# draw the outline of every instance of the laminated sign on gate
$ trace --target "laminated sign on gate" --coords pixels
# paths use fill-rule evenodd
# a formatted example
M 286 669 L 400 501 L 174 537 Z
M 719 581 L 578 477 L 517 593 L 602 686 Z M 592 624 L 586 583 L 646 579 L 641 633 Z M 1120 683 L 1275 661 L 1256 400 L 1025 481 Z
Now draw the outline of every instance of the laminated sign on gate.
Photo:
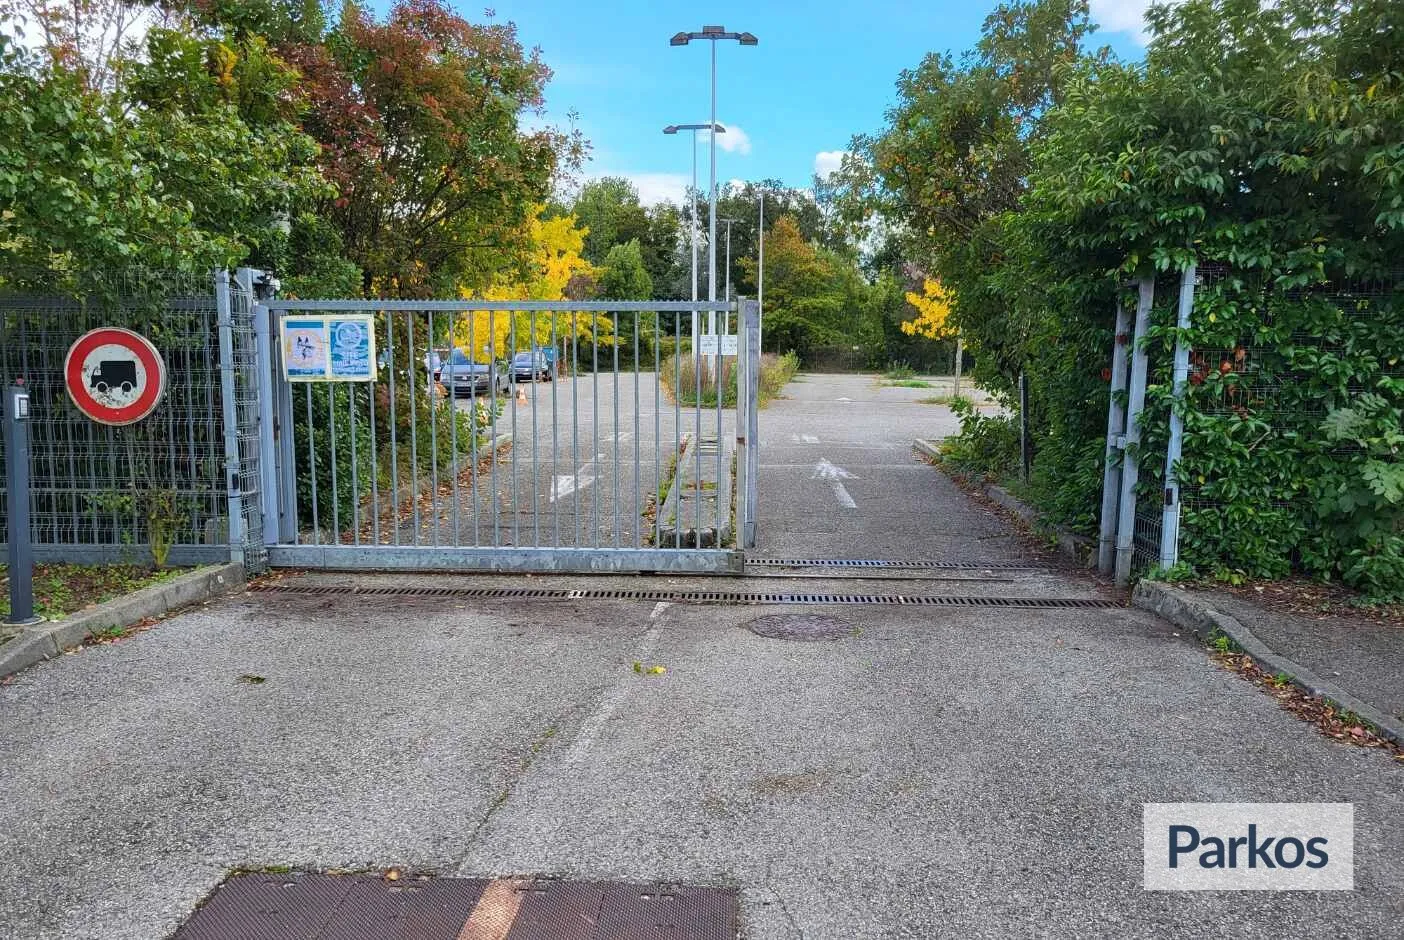
M 699 337 L 698 351 L 701 355 L 738 356 L 738 340 L 736 334 L 704 334 Z
M 286 317 L 281 322 L 281 337 L 285 377 L 290 381 L 312 382 L 321 381 L 374 381 L 376 377 L 374 320 L 372 315 L 339 315 L 318 317 Z

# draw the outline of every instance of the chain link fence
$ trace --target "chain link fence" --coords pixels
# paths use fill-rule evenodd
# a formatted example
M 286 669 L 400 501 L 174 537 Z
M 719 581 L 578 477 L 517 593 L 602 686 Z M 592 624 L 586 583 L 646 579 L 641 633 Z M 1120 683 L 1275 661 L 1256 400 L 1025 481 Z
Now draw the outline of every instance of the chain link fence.
M 30 293 L 0 289 L 0 382 L 7 386 L 22 378 L 31 395 L 31 538 L 38 561 L 187 565 L 230 560 L 230 482 L 243 492 L 241 528 L 251 546 L 263 546 L 258 513 L 257 366 L 252 327 L 252 298 L 237 284 L 231 285 L 228 304 L 234 398 L 228 402 L 220 354 L 220 308 L 211 276 L 134 273 L 81 293 Z M 169 378 L 165 395 L 151 416 L 130 425 L 115 428 L 93 421 L 77 409 L 65 390 L 64 369 L 67 350 L 84 332 L 99 327 L 126 327 L 148 338 L 162 354 Z M 236 466 L 231 468 L 225 421 L 235 422 Z M 8 533 L 8 493 L 0 492 L 0 530 Z

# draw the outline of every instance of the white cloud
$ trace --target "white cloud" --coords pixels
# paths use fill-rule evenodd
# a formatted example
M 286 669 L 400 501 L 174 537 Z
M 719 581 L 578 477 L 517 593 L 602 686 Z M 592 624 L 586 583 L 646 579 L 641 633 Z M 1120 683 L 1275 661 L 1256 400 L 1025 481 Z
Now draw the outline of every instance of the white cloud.
M 1145 22 L 1145 13 L 1154 0 L 1090 0 L 1091 18 L 1098 24 L 1102 31 L 1127 34 L 1133 41 L 1140 45 L 1145 45 L 1149 38 Z
M 626 179 L 633 184 L 638 191 L 641 203 L 645 205 L 653 205 L 666 201 L 681 205 L 685 200 L 691 180 L 690 174 L 645 172 L 597 172 L 590 174 L 590 178 L 615 177 Z
M 725 131 L 717 135 L 717 144 L 719 149 L 727 153 L 733 153 L 743 156 L 749 155 L 751 151 L 751 141 L 746 132 L 738 125 L 724 125 Z M 706 145 L 710 133 L 704 130 L 698 134 L 699 143 Z
M 840 169 L 843 159 L 849 152 L 842 150 L 824 151 L 817 153 L 814 162 L 814 174 L 824 179 Z

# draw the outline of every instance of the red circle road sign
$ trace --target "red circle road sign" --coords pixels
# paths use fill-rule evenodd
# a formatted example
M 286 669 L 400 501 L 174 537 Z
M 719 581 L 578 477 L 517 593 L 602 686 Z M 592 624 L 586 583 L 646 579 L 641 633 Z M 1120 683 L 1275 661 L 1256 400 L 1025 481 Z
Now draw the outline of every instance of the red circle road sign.
M 65 385 L 71 399 L 82 412 L 94 420 L 109 425 L 127 425 L 140 420 L 150 414 L 160 402 L 166 387 L 165 365 L 156 347 L 144 337 L 130 330 L 119 328 L 99 328 L 84 334 L 75 341 L 67 353 L 64 368 Z

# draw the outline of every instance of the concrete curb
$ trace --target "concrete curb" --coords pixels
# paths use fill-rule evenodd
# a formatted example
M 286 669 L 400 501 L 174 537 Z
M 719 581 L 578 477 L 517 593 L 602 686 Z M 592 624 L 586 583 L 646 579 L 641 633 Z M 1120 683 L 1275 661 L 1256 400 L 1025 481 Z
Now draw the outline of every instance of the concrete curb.
M 230 563 L 200 568 L 164 583 L 156 584 L 55 621 L 41 623 L 25 628 L 19 636 L 0 647 L 0 677 L 6 676 L 79 645 L 98 632 L 114 628 L 124 628 L 149 617 L 160 617 L 177 610 L 219 596 L 242 590 L 246 582 L 242 564 Z
M 1218 632 L 1225 635 L 1267 672 L 1283 675 L 1305 692 L 1342 710 L 1351 712 L 1384 737 L 1404 747 L 1404 725 L 1330 682 L 1324 680 L 1305 667 L 1272 650 L 1247 627 L 1235 618 L 1215 609 L 1205 600 L 1160 582 L 1142 580 L 1134 588 L 1131 605 L 1154 613 L 1183 629 L 1191 632 L 1208 644 Z
M 1059 552 L 1081 567 L 1090 569 L 1097 567 L 1096 544 L 1092 539 L 1061 529 L 1054 529 Z M 987 498 L 1009 511 L 1031 527 L 1037 525 L 1040 519 L 1039 512 L 998 485 L 980 482 L 976 484 Z M 918 438 L 913 443 L 914 450 L 939 461 L 940 453 L 936 443 Z

